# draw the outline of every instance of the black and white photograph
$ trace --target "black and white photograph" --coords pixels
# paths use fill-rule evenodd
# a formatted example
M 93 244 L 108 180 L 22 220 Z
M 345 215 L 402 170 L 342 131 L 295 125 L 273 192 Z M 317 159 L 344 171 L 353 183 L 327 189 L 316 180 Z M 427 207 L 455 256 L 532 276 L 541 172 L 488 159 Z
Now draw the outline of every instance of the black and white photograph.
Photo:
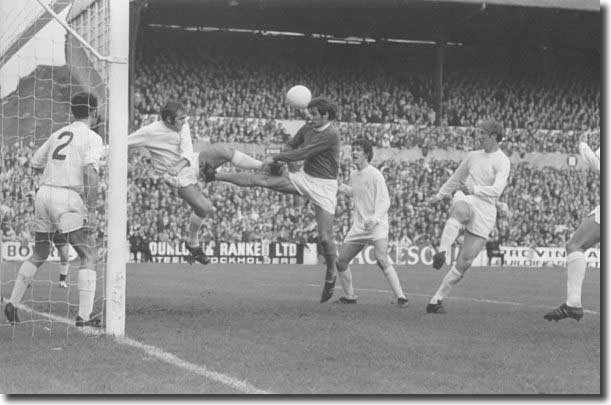
M 601 149 L 606 125 L 606 3 L 583 0 L 0 0 L 0 392 L 6 401 L 52 395 L 135 396 L 160 395 L 242 400 L 267 398 L 352 399 L 388 398 L 453 400 L 458 398 L 605 399 L 605 283 L 601 239 Z

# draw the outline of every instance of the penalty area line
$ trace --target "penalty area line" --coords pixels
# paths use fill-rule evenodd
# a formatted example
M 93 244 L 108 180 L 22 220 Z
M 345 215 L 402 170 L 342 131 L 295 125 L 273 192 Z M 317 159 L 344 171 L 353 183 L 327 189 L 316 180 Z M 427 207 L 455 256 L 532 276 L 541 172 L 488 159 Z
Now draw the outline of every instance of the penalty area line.
M 474 298 L 468 297 L 460 297 L 451 297 L 448 299 L 453 300 L 470 301 L 494 304 L 505 305 L 520 306 L 530 308 L 550 309 L 551 308 L 548 306 L 531 304 L 516 302 L 485 299 Z M 393 293 L 389 290 L 379 289 L 357 288 L 354 288 L 355 291 L 359 291 L 381 293 Z M 412 296 L 430 298 L 430 295 L 411 293 L 406 293 L 407 296 Z M 599 315 L 600 313 L 596 311 L 584 309 L 584 313 Z M 307 286 L 312 287 L 316 287 L 321 288 L 322 286 L 318 284 L 307 284 Z
M 247 382 L 221 373 L 210 370 L 204 366 L 191 363 L 159 348 L 151 345 L 144 344 L 128 337 L 118 337 L 108 336 L 113 338 L 117 343 L 138 349 L 159 360 L 188 372 L 199 375 L 209 380 L 223 384 L 245 394 L 273 394 L 273 392 L 266 391 L 258 388 Z M 24 305 L 19 305 L 18 308 L 41 316 L 76 328 L 74 321 L 57 315 L 44 313 L 36 311 Z M 80 327 L 76 329 L 86 335 L 94 335 L 98 336 L 106 334 L 101 329 L 89 327 Z

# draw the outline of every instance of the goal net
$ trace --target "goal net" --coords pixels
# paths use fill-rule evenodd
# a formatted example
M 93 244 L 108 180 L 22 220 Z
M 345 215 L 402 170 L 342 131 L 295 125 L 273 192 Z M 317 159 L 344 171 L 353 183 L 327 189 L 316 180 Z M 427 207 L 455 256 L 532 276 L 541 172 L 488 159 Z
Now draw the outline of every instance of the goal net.
M 91 317 L 98 317 L 109 334 L 123 335 L 125 324 L 125 295 L 126 205 L 128 98 L 128 59 L 129 3 L 110 0 L 25 0 L 18 2 L 0 1 L 0 147 L 2 152 L 0 162 L 0 215 L 1 225 L 0 290 L 4 309 L 12 294 L 21 264 L 32 255 L 34 248 L 34 198 L 39 185 L 39 176 L 30 164 L 34 152 L 54 132 L 73 121 L 70 111 L 70 99 L 76 94 L 83 91 L 96 95 L 99 103 L 98 113 L 102 119 L 94 130 L 101 136 L 108 151 L 100 168 L 100 184 L 98 194 L 98 224 L 96 235 L 97 258 L 95 303 Z M 34 335 L 49 333 L 69 333 L 78 313 L 79 301 L 78 280 L 79 258 L 71 247 L 65 252 L 60 252 L 61 238 L 56 235 L 50 242 L 51 252 L 47 261 L 40 266 L 32 278 L 25 278 L 28 288 L 16 304 L 20 323 L 10 324 L 2 313 L 0 328 L 15 336 L 23 336 L 23 329 Z

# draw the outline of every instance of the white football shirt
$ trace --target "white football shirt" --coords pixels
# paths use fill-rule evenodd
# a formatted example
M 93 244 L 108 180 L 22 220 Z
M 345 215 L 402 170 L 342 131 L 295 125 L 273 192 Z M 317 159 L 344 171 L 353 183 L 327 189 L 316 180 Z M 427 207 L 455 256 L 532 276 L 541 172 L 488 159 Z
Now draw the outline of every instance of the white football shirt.
M 491 153 L 487 153 L 483 149 L 470 152 L 453 174 L 441 188 L 438 194 L 441 196 L 451 196 L 456 190 L 460 189 L 463 183 L 469 186 L 473 186 L 474 191 L 473 195 L 488 203 L 495 205 L 498 199 L 501 195 L 507 183 L 510 171 L 510 160 L 500 149 Z
M 128 136 L 128 148 L 142 147 L 147 149 L 151 156 L 151 162 L 154 168 L 158 173 L 162 174 L 166 173 L 169 168 L 175 166 L 178 162 L 184 158 L 190 162 L 193 154 L 193 147 L 190 128 L 187 122 L 182 126 L 180 133 L 169 128 L 160 120 L 143 127 Z
M 76 121 L 53 133 L 49 138 L 35 153 L 31 161 L 32 167 L 44 170 L 40 180 L 40 184 L 49 186 L 71 188 L 79 192 L 83 192 L 83 168 L 89 164 L 93 165 L 95 170 L 99 171 L 99 163 L 104 151 L 102 138 L 81 121 Z
M 379 224 L 388 225 L 388 211 L 390 207 L 390 196 L 383 176 L 378 169 L 370 165 L 361 170 L 351 170 L 350 181 L 354 206 L 353 227 L 360 230 L 364 228 L 365 221 L 369 219 L 377 220 Z

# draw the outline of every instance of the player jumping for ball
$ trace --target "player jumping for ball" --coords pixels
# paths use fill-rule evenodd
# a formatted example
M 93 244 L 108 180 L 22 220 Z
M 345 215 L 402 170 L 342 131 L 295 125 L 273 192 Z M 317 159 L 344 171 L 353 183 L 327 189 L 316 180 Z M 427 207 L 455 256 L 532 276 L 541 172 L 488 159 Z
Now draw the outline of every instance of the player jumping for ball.
M 279 176 L 265 173 L 206 173 L 207 181 L 215 180 L 228 182 L 243 187 L 264 187 L 280 192 L 301 195 L 309 199 L 314 204 L 320 243 L 326 263 L 326 276 L 320 302 L 326 302 L 332 297 L 336 279 L 335 274 L 337 253 L 333 235 L 333 223 L 337 199 L 340 150 L 340 137 L 339 132 L 332 122 L 337 116 L 337 106 L 326 98 L 313 98 L 307 106 L 308 121 L 288 143 L 289 150 L 268 158 L 264 162 L 266 167 L 275 165 L 279 162 L 292 162 L 304 160 L 304 168 L 296 172 L 290 172 L 283 167 Z
M 345 294 L 336 302 L 344 304 L 355 304 L 357 300 L 352 283 L 352 276 L 349 265 L 352 260 L 369 242 L 373 244 L 377 263 L 388 281 L 400 307 L 407 307 L 408 301 L 403 292 L 397 273 L 388 256 L 388 236 L 389 230 L 388 211 L 390 207 L 390 199 L 387 187 L 382 173 L 376 168 L 369 164 L 373 157 L 372 145 L 366 139 L 357 139 L 352 144 L 352 156 L 356 169 L 350 173 L 350 185 L 340 184 L 339 191 L 352 196 L 354 208 L 353 223 L 344 240 L 339 252 L 337 268 L 340 282 Z
M 510 171 L 510 160 L 498 147 L 504 135 L 504 128 L 497 121 L 489 120 L 480 123 L 475 130 L 476 144 L 481 144 L 483 148 L 469 153 L 454 173 L 431 199 L 431 203 L 453 196 L 453 201 L 449 219 L 447 220 L 443 230 L 438 251 L 433 258 L 433 267 L 438 270 L 443 266 L 453 244 L 462 228 L 465 228 L 463 245 L 455 263 L 445 276 L 439 288 L 426 307 L 427 313 L 446 313 L 441 301 L 449 296 L 451 288 L 461 280 L 475 258 L 484 247 L 487 239 L 495 225 L 497 213 L 497 202 L 506 185 Z
M 238 151 L 229 148 L 223 145 L 214 145 L 199 153 L 194 153 L 191 133 L 184 107 L 180 103 L 173 101 L 168 101 L 161 111 L 161 120 L 145 126 L 128 136 L 128 147 L 133 148 L 141 147 L 147 149 L 150 154 L 153 167 L 157 173 L 161 175 L 168 184 L 178 189 L 178 195 L 194 210 L 189 218 L 189 231 L 186 246 L 190 253 L 192 258 L 203 264 L 208 264 L 210 260 L 204 253 L 199 241 L 198 234 L 205 217 L 211 215 L 214 209 L 212 204 L 201 192 L 198 186 L 198 178 L 200 167 L 200 160 L 205 159 L 206 163 L 217 166 L 225 162 L 229 162 L 238 167 L 246 169 L 259 169 L 263 166 L 262 162 Z

